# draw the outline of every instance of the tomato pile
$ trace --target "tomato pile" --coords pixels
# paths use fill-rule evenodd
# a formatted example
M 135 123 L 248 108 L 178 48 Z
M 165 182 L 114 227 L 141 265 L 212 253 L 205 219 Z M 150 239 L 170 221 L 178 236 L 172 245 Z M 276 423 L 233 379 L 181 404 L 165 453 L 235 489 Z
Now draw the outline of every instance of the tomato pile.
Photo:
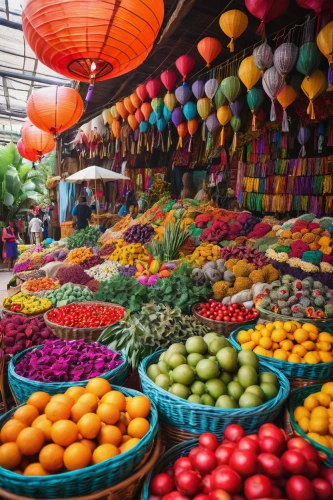
M 222 444 L 214 434 L 205 433 L 200 436 L 198 446 L 193 448 L 188 455 L 177 459 L 174 464 L 163 472 L 154 476 L 150 483 L 150 493 L 149 500 L 247 500 L 269 499 L 292 500 L 328 500 L 333 498 L 333 470 L 324 466 L 316 449 L 305 439 L 297 437 L 288 440 L 284 432 L 274 425 L 269 423 L 263 425 L 257 434 L 245 435 L 244 429 L 236 424 L 231 424 L 225 428 Z
M 90 305 L 87 303 L 85 304 L 72 304 L 63 306 L 49 311 L 47 318 L 50 322 L 63 326 L 78 328 L 96 328 L 111 325 L 123 318 L 125 314 L 125 309 L 119 306 Z
M 243 322 L 257 319 L 258 315 L 258 311 L 254 308 L 248 309 L 241 303 L 237 303 L 226 305 L 221 302 L 217 301 L 213 299 L 209 299 L 208 303 L 200 303 L 200 309 L 198 310 L 198 314 L 206 318 L 218 321 L 231 322 Z

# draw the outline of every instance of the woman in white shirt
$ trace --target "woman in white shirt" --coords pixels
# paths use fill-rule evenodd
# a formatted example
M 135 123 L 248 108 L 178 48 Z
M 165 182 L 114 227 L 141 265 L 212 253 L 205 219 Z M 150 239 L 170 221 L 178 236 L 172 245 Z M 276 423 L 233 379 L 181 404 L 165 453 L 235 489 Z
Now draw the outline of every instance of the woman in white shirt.
M 40 235 L 42 228 L 42 221 L 36 216 L 34 216 L 29 223 L 29 229 L 31 233 L 32 237 L 32 243 L 39 245 L 40 243 Z

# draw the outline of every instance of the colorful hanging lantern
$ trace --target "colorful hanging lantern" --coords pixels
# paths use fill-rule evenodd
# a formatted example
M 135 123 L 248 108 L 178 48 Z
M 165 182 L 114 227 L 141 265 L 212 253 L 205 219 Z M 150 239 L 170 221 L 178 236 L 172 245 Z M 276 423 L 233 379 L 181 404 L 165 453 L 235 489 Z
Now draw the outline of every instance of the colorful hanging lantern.
M 136 89 L 136 93 L 141 101 L 144 102 L 147 97 L 148 97 L 148 93 L 146 88 L 146 84 L 140 84 Z
M 26 148 L 21 138 L 18 142 L 17 144 L 17 148 L 18 152 L 22 158 L 26 159 L 32 162 L 36 162 L 39 158 L 38 152 L 35 150 L 31 150 Z
M 61 133 L 76 124 L 83 114 L 84 106 L 82 98 L 75 89 L 67 87 L 49 86 L 49 87 L 38 89 L 29 97 L 26 108 L 28 118 L 34 125 L 40 129 L 53 134 Z
M 305 157 L 306 156 L 306 152 L 305 145 L 309 140 L 311 137 L 311 130 L 307 127 L 300 127 L 297 137 L 298 141 L 301 145 L 302 146 L 300 151 L 299 156 Z
M 21 129 L 21 134 L 23 143 L 26 148 L 30 150 L 35 150 L 40 157 L 52 151 L 55 146 L 55 142 L 54 135 L 50 133 L 44 131 L 38 128 L 29 121 L 27 121 Z
M 219 86 L 219 83 L 217 79 L 216 78 L 212 78 L 208 80 L 205 85 L 205 93 L 208 98 L 212 101 L 214 97 Z
M 195 65 L 195 61 L 191 56 L 187 55 L 183 55 L 178 58 L 175 63 L 177 68 L 179 72 L 182 76 L 183 78 L 183 82 L 185 82 L 189 73 L 192 71 Z
M 114 119 L 111 113 L 111 110 L 109 109 L 105 109 L 104 111 L 103 109 L 102 115 L 104 123 L 105 124 L 107 123 L 111 125 Z
M 252 87 L 247 94 L 247 102 L 253 116 L 252 121 L 252 130 L 255 131 L 256 129 L 256 115 L 260 108 L 264 100 L 264 95 L 265 97 L 264 91 L 260 88 L 256 87 Z
M 142 101 L 141 100 L 137 94 L 138 93 L 134 92 L 130 95 L 130 99 L 135 109 L 138 109 L 141 105 Z
M 134 113 L 136 109 L 134 105 L 133 105 L 131 100 L 130 97 L 126 97 L 123 102 L 125 107 L 128 112 L 128 113 L 132 114 Z
M 282 132 L 289 132 L 289 126 L 287 114 L 286 109 L 293 103 L 297 96 L 297 93 L 291 85 L 285 85 L 285 86 L 279 94 L 278 93 L 277 99 L 281 105 L 283 109 Z
M 184 105 L 190 99 L 192 92 L 190 88 L 186 83 L 175 89 L 175 95 L 178 102 L 182 105 Z
M 276 121 L 276 113 L 274 101 L 285 85 L 285 81 L 274 66 L 265 71 L 262 81 L 264 90 L 271 100 L 271 104 L 270 121 Z
M 177 126 L 177 130 L 179 137 L 178 143 L 177 145 L 177 149 L 182 147 L 183 145 L 183 138 L 187 135 L 188 131 L 187 122 L 182 122 Z
M 199 80 L 196 80 L 192 85 L 192 92 L 196 98 L 197 100 L 203 97 L 205 92 L 205 85 L 203 81 Z
M 232 113 L 230 108 L 228 105 L 224 105 L 220 107 L 219 107 L 217 111 L 217 118 L 219 122 L 222 126 L 222 129 L 220 137 L 220 145 L 224 147 L 225 141 L 225 125 L 230 121 L 232 117 Z
M 215 38 L 211 37 L 206 37 L 200 41 L 197 46 L 198 51 L 205 61 L 208 68 L 210 67 L 211 63 L 215 60 L 222 50 L 222 46 L 219 40 Z
M 221 30 L 230 38 L 230 42 L 227 46 L 230 50 L 230 52 L 234 52 L 234 40 L 238 38 L 246 29 L 248 25 L 248 18 L 246 14 L 238 10 L 234 9 L 223 13 L 220 18 L 219 22 Z
M 138 128 L 139 123 L 138 122 L 135 117 L 135 115 L 131 114 L 128 117 L 128 122 L 130 126 L 133 131 Z
M 168 123 L 171 120 L 172 116 L 172 111 L 165 105 L 163 109 L 163 116 Z
M 327 87 L 327 83 L 326 78 L 323 72 L 319 70 L 317 70 L 309 76 L 304 78 L 301 87 L 303 91 L 310 101 L 306 112 L 310 115 L 311 119 L 316 119 L 313 101 L 315 99 L 323 93 L 324 93 Z
M 110 110 L 111 111 L 111 115 L 112 115 L 114 119 L 118 120 L 120 119 L 120 115 L 117 109 L 116 105 L 113 105 Z
M 184 116 L 181 107 L 176 107 L 172 113 L 172 121 L 176 128 L 177 127 L 181 124 L 180 123 L 184 121 Z
M 249 90 L 257 83 L 261 76 L 261 72 L 260 71 L 255 64 L 253 56 L 249 56 L 241 61 L 238 71 L 238 75 L 240 79 L 247 89 Z
M 319 33 L 316 41 L 319 49 L 322 53 L 327 59 L 329 64 L 328 77 L 328 91 L 333 91 L 333 21 L 329 22 Z
M 211 104 L 210 100 L 206 97 L 207 98 L 202 98 L 197 101 L 197 107 L 198 113 L 202 119 L 202 120 L 206 120 L 211 110 Z
M 253 58 L 255 63 L 257 67 L 262 73 L 273 65 L 273 52 L 270 46 L 266 43 L 262 43 L 262 44 L 254 49 L 253 54 Z
M 217 109 L 225 104 L 227 100 L 222 90 L 221 85 L 217 89 L 214 100 Z
M 152 99 L 156 98 L 159 94 L 161 89 L 161 83 L 159 79 L 150 79 L 146 84 L 146 89 L 150 98 Z
M 218 129 L 220 125 L 218 120 L 216 112 L 214 112 L 210 114 L 206 120 L 206 126 L 210 134 L 211 134 L 216 130 Z
M 115 119 L 111 126 L 111 129 L 114 136 L 117 140 L 120 138 L 121 134 L 121 128 L 122 130 L 121 122 Z
M 312 10 L 318 15 L 320 14 L 325 4 L 325 0 L 296 0 L 297 4 L 301 7 L 305 9 Z
M 125 106 L 123 101 L 118 101 L 116 104 L 116 108 L 119 114 L 122 118 L 125 121 L 129 113 Z
M 135 117 L 137 121 L 140 124 L 143 120 L 144 122 L 145 118 L 140 108 L 138 109 L 137 109 L 135 113 Z
M 149 123 L 146 121 L 144 121 L 140 123 L 139 128 L 139 129 L 141 133 L 146 133 L 148 131 L 149 127 Z
M 167 90 L 169 92 L 173 90 L 174 89 L 177 77 L 175 72 L 171 70 L 167 70 L 163 72 L 160 77 L 162 82 L 164 86 Z
M 320 63 L 320 52 L 315 42 L 309 42 L 304 44 L 300 47 L 296 67 L 297 71 L 301 73 L 306 76 L 308 76 L 312 73 L 319 67 Z
M 245 98 L 244 96 L 240 96 L 239 98 L 234 101 L 230 103 L 230 108 L 234 116 L 239 116 L 244 106 L 245 102 Z
M 25 0 L 22 15 L 22 25 L 25 38 L 38 59 L 48 67 L 70 79 L 88 82 L 106 80 L 129 72 L 141 64 L 146 59 L 152 48 L 163 21 L 164 13 L 164 0 L 145 0 L 145 2 L 133 2 L 133 0 L 94 0 L 93 2 L 69 0 L 65 1 L 53 0 Z
M 156 124 L 157 120 L 157 116 L 155 112 L 153 111 L 152 111 L 149 117 L 149 121 L 148 119 L 150 125 L 154 126 Z
M 163 116 L 164 101 L 163 98 L 154 98 L 151 103 L 152 108 L 154 111 L 158 120 L 159 119 Z
M 195 117 L 197 113 L 197 107 L 195 103 L 193 102 L 188 102 L 184 105 L 183 109 L 183 113 L 187 121 L 190 121 L 195 118 Z
M 188 151 L 191 152 L 192 150 L 192 145 L 193 137 L 197 131 L 197 130 L 199 126 L 199 121 L 195 119 L 191 119 L 193 120 L 188 121 L 188 131 L 190 135 L 190 139 Z
M 148 122 L 152 109 L 151 104 L 148 102 L 144 102 L 141 106 L 141 108 L 140 108 L 144 116 L 146 122 L 147 120 Z
M 280 74 L 283 78 L 289 73 L 291 72 L 295 65 L 297 61 L 298 53 L 298 47 L 293 43 L 288 42 L 282 44 L 275 50 L 273 59 L 275 67 Z
M 229 102 L 236 100 L 241 91 L 241 84 L 239 78 L 234 76 L 231 76 L 224 79 L 221 84 L 221 88 L 223 92 L 224 96 L 225 95 Z
M 177 100 L 175 94 L 171 93 L 167 93 L 164 98 L 164 103 L 167 108 L 172 112 L 176 106 L 177 102 Z
M 160 118 L 157 122 L 157 127 L 160 132 L 163 132 L 167 125 L 167 123 L 163 116 L 162 118 Z
M 289 4 L 289 0 L 245 0 L 246 7 L 250 13 L 256 17 L 261 20 L 259 27 L 256 32 L 256 34 L 264 36 L 265 34 L 265 24 L 275 18 L 278 17 L 287 11 Z
M 236 150 L 237 146 L 237 134 L 239 131 L 242 125 L 241 120 L 238 116 L 233 116 L 230 121 L 230 124 L 234 132 L 231 148 L 232 152 L 233 152 Z

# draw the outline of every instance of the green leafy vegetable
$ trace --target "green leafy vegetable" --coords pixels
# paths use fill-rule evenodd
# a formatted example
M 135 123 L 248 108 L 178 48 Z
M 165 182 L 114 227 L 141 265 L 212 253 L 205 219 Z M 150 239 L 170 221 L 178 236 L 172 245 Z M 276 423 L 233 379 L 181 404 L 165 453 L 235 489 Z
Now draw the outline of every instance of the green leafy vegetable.
M 98 240 L 101 234 L 98 228 L 99 227 L 91 226 L 84 229 L 79 230 L 72 235 L 67 238 L 67 246 L 70 251 L 75 248 L 79 248 L 85 246 L 93 247 L 96 246 Z

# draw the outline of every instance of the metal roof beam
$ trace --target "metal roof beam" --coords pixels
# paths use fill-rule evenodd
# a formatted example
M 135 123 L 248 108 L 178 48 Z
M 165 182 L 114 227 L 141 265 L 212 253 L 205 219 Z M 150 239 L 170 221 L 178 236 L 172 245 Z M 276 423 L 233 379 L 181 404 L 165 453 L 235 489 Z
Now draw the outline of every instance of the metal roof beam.
M 69 80 L 62 80 L 58 79 L 41 77 L 37 75 L 33 75 L 32 73 L 28 73 L 22 74 L 18 72 L 0 69 L 0 76 L 2 77 L 13 78 L 21 80 L 32 81 L 42 83 L 48 85 L 57 85 L 72 86 L 72 82 Z
M 24 121 L 26 119 L 26 115 L 24 112 L 23 114 L 18 112 L 12 111 L 8 112 L 0 110 L 0 117 L 2 116 L 8 118 L 13 118 Z
M 0 25 L 17 30 L 22 31 L 22 24 L 20 23 L 14 22 L 4 18 L 0 18 Z
M 4 96 L 5 98 L 7 111 L 10 111 L 10 103 L 8 89 L 7 85 L 7 81 L 5 77 L 2 77 L 3 86 Z

